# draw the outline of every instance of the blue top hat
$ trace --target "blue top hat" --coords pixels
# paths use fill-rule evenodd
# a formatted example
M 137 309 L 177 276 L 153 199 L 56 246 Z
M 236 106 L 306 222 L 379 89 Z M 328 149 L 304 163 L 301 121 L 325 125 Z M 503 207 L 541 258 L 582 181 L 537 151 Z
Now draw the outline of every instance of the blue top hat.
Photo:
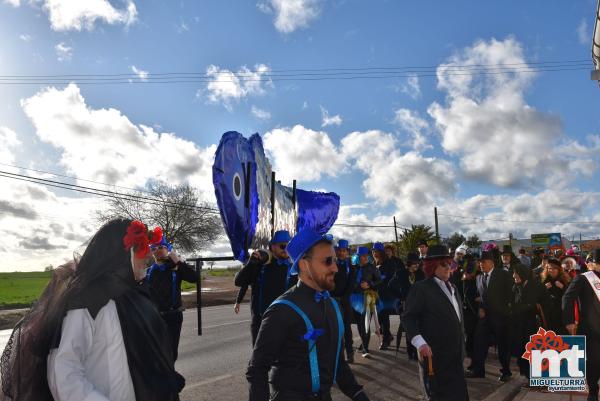
M 275 232 L 271 241 L 270 242 L 271 244 L 276 243 L 286 243 L 290 241 L 290 235 L 288 231 L 284 230 L 280 230 Z
M 357 254 L 360 256 L 365 255 L 369 255 L 369 251 L 368 247 L 360 246 L 357 249 Z
M 348 240 L 343 239 L 339 239 L 338 242 L 337 248 L 342 249 L 349 249 L 349 244 Z
M 153 251 L 159 247 L 159 246 L 163 246 L 167 248 L 168 252 L 171 252 L 172 250 L 172 244 L 167 241 L 165 235 L 163 235 L 161 241 L 158 243 L 150 245 L 151 250 L 153 250 Z
M 321 241 L 333 242 L 333 237 L 329 234 L 322 235 L 316 232 L 311 228 L 305 228 L 297 233 L 289 243 L 286 249 L 288 253 L 294 262 L 291 268 L 291 274 L 298 274 L 298 263 L 305 253 L 317 243 Z
M 373 245 L 372 250 L 377 251 L 385 252 L 384 244 L 380 242 L 375 242 Z

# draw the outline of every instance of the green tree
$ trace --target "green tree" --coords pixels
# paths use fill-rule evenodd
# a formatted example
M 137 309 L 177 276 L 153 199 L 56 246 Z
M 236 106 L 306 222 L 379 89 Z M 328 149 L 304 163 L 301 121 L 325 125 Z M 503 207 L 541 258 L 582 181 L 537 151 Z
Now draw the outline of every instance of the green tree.
M 473 235 L 467 238 L 466 243 L 469 248 L 478 248 L 481 246 L 482 242 L 476 234 L 473 234 Z
M 403 255 L 405 255 L 409 252 L 416 252 L 418 243 L 419 241 L 424 240 L 431 244 L 435 243 L 435 235 L 431 227 L 421 224 L 419 225 L 410 225 L 412 227 L 403 229 L 403 230 L 399 237 L 400 241 L 400 250 Z
M 461 234 L 457 232 L 456 232 L 450 236 L 446 241 L 447 246 L 452 250 L 454 250 L 459 246 L 466 241 L 466 238 Z

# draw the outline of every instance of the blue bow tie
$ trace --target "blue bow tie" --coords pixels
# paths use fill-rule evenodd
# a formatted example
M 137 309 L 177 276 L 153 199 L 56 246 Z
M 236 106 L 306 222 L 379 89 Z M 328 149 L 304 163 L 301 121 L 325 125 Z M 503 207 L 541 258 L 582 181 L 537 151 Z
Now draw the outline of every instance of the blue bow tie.
M 315 296 L 314 297 L 316 302 L 318 303 L 322 300 L 326 300 L 330 298 L 330 294 L 328 291 L 324 291 L 320 292 L 316 291 L 318 292 L 315 292 Z

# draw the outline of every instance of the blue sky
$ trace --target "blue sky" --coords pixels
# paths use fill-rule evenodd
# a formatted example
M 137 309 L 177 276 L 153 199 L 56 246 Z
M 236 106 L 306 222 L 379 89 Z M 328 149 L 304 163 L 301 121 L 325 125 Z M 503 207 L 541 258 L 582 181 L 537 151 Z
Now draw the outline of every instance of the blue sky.
M 600 150 L 600 87 L 589 79 L 592 25 L 596 3 L 592 0 L 570 1 L 437 2 L 321 0 L 197 1 L 124 1 L 0 0 L 0 76 L 69 75 L 62 83 L 0 85 L 0 162 L 125 186 L 143 185 L 151 176 L 171 182 L 191 181 L 213 201 L 210 173 L 211 157 L 222 133 L 233 129 L 248 136 L 257 131 L 263 136 L 271 161 L 283 181 L 295 176 L 302 188 L 335 191 L 343 198 L 340 220 L 390 222 L 394 214 L 402 225 L 433 222 L 431 209 L 437 204 L 442 213 L 468 217 L 441 216 L 441 233 L 477 233 L 485 239 L 552 231 L 598 237 L 600 216 L 597 155 Z M 3 243 L 0 252 L 24 269 L 61 261 L 95 228 L 89 213 L 102 205 L 100 200 L 2 179 L 7 190 L 0 197 L 5 214 L 0 218 Z M 431 76 L 414 75 L 388 79 L 323 80 L 268 80 L 280 70 L 401 67 L 430 67 Z M 172 72 L 207 74 L 207 82 L 172 84 L 143 83 L 146 78 Z M 130 74 L 133 82 L 116 85 L 84 85 L 74 74 Z M 333 232 L 357 241 L 390 239 L 394 232 L 337 227 Z M 444 69 L 478 65 L 501 69 L 498 74 L 444 75 Z M 568 62 L 584 60 L 579 70 L 524 72 L 548 62 Z M 161 172 L 127 170 L 168 154 Z M 238 72 L 254 74 L 267 82 L 244 81 Z M 206 252 L 225 253 L 228 245 L 221 243 Z M 175 174 L 180 170 L 193 171 L 188 177 Z M 550 223 L 519 223 L 514 221 L 542 221 Z

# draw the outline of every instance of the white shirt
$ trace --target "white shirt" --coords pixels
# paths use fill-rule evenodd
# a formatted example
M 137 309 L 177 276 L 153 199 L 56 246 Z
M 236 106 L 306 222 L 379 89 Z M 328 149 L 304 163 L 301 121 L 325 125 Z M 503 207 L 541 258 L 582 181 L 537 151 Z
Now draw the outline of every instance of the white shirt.
M 461 314 L 460 307 L 457 300 L 455 296 L 455 292 L 454 287 L 451 286 L 451 291 L 449 291 L 444 281 L 443 281 L 436 277 L 434 277 L 435 282 L 436 282 L 442 291 L 453 305 L 456 314 L 459 321 L 461 321 Z M 423 345 L 427 344 L 423 337 L 421 335 L 417 335 L 412 338 L 411 343 L 417 350 Z
M 77 309 L 69 311 L 63 320 L 60 344 L 58 348 L 51 350 L 47 362 L 47 372 L 48 384 L 55 401 L 135 401 L 135 394 L 127 360 L 126 352 L 120 323 L 115 302 L 111 299 L 97 314 L 96 319 L 92 318 L 87 309 Z

